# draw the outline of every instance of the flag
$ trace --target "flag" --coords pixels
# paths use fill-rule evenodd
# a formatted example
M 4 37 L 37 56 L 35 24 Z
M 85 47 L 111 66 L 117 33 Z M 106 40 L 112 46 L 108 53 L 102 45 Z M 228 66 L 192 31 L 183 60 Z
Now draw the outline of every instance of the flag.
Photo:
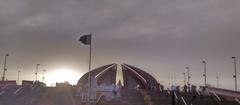
M 90 45 L 91 43 L 91 39 L 92 33 L 89 34 L 85 35 L 84 35 L 80 37 L 79 41 L 84 44 L 86 45 Z
M 236 78 L 236 75 L 233 75 L 233 78 Z

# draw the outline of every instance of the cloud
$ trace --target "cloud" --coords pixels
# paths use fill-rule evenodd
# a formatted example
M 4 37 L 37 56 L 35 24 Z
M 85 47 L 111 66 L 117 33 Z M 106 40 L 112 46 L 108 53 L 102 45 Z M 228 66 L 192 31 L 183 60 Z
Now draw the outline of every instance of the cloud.
M 11 52 L 23 58 L 30 58 L 23 61 L 27 66 L 34 65 L 32 61 L 41 62 L 49 62 L 49 66 L 55 62 L 71 62 L 76 61 L 72 66 L 77 66 L 78 61 L 84 63 L 87 58 L 87 48 L 81 46 L 77 41 L 80 34 L 84 33 L 93 32 L 94 42 L 94 64 L 98 65 L 116 61 L 121 62 L 120 60 L 128 60 L 123 62 L 129 62 L 144 68 L 149 68 L 150 72 L 162 73 L 167 72 L 177 72 L 182 66 L 184 70 L 185 65 L 190 65 L 196 68 L 194 72 L 199 73 L 201 69 L 195 61 L 207 58 L 226 67 L 222 69 L 211 65 L 212 70 L 210 74 L 217 71 L 231 74 L 224 70 L 231 67 L 225 62 L 219 62 L 222 60 L 227 60 L 228 57 L 234 55 L 239 56 L 239 30 L 240 24 L 239 20 L 240 16 L 239 10 L 239 6 L 240 1 L 234 0 L 147 0 L 79 0 L 0 0 L 0 42 L 1 56 L 6 52 Z M 67 61 L 59 61 L 59 57 L 63 57 Z M 12 70 L 17 66 L 12 64 Z M 13 60 L 18 61 L 17 58 L 12 57 Z M 227 80 L 232 78 L 226 76 Z M 102 60 L 104 57 L 105 61 Z

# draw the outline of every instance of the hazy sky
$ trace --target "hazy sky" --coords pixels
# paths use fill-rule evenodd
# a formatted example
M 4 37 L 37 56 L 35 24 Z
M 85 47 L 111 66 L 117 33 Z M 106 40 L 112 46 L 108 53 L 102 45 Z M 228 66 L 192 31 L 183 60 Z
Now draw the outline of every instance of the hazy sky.
M 41 63 L 40 70 L 46 69 L 48 74 L 60 69 L 70 69 L 80 76 L 84 73 L 88 71 L 88 47 L 81 44 L 77 41 L 80 35 L 93 32 L 93 68 L 112 63 L 127 63 L 145 70 L 158 79 L 160 83 L 167 85 L 169 76 L 175 74 L 179 85 L 183 83 L 183 74 L 186 66 L 190 66 L 192 76 L 191 82 L 198 85 L 203 84 L 203 68 L 202 59 L 207 61 L 208 84 L 216 85 L 216 76 L 219 75 L 220 81 L 220 87 L 231 89 L 234 87 L 233 70 L 233 63 L 230 56 L 235 56 L 240 59 L 240 11 L 240 0 L 0 0 L 0 54 L 1 70 L 0 75 L 2 75 L 3 63 L 5 53 L 9 53 L 7 79 L 17 79 L 17 70 L 21 67 L 22 71 L 22 75 L 21 79 L 27 79 L 34 80 L 34 75 L 36 64 Z

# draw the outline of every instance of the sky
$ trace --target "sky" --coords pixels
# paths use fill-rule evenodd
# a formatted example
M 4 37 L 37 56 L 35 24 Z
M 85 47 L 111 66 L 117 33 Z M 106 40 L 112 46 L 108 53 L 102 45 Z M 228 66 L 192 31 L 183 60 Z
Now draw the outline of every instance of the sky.
M 74 78 L 74 84 L 85 73 L 88 71 L 88 57 L 89 46 L 85 46 L 78 42 L 79 36 L 93 32 L 92 44 L 92 68 L 94 68 L 112 63 L 120 64 L 125 63 L 138 67 L 153 75 L 161 84 L 168 86 L 169 78 L 175 75 L 177 84 L 183 84 L 183 75 L 186 65 L 190 67 L 191 78 L 190 82 L 196 85 L 203 85 L 203 60 L 207 61 L 207 82 L 216 87 L 216 76 L 219 76 L 220 88 L 234 89 L 234 80 L 232 76 L 234 72 L 234 66 L 231 57 L 236 56 L 239 65 L 240 51 L 240 28 L 240 16 L 239 7 L 240 1 L 236 0 L 0 0 L 0 66 L 1 70 L 0 75 L 2 75 L 4 56 L 8 52 L 10 55 L 7 61 L 7 70 L 6 75 L 9 80 L 17 79 L 17 71 L 21 68 L 21 74 L 20 78 L 24 80 L 35 80 L 34 75 L 36 64 L 40 64 L 39 69 L 40 79 L 42 75 L 42 70 L 46 70 L 46 80 L 51 81 L 51 78 L 55 76 L 57 71 L 72 71 L 68 76 Z M 240 77 L 240 73 L 238 68 L 238 77 Z

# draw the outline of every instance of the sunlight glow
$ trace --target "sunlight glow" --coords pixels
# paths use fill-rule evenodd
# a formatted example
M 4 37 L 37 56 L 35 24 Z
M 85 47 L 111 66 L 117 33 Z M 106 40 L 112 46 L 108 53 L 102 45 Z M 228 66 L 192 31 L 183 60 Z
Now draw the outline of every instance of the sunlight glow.
M 48 86 L 55 86 L 56 82 L 59 83 L 68 81 L 66 82 L 69 82 L 71 84 L 77 84 L 77 82 L 82 75 L 81 73 L 78 73 L 70 69 L 65 68 L 62 68 L 58 69 L 54 70 L 56 71 L 50 72 L 47 74 L 46 74 L 45 78 L 46 76 L 45 82 L 47 85 Z

